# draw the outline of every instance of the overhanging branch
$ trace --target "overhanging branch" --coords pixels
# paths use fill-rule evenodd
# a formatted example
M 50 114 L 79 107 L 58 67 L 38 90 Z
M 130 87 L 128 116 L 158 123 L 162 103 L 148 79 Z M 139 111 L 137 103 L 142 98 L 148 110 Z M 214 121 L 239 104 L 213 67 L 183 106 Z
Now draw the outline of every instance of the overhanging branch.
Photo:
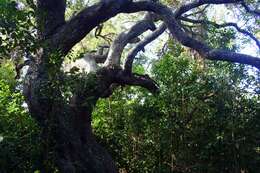
M 125 66 L 125 72 L 129 74 L 132 72 L 132 65 L 135 58 L 139 51 L 144 50 L 144 48 L 145 46 L 150 43 L 161 35 L 166 29 L 167 28 L 165 24 L 163 24 L 158 28 L 153 32 L 153 33 L 149 35 L 140 42 L 131 50 L 126 59 Z
M 208 4 L 206 5 L 204 6 L 206 7 L 202 7 L 204 8 L 200 10 L 193 13 L 187 14 L 186 13 L 185 17 L 194 16 L 199 14 L 203 14 L 210 5 Z
M 147 89 L 148 90 L 152 93 L 156 93 L 159 92 L 159 87 L 156 82 L 147 75 L 133 74 L 125 74 L 124 71 L 122 71 L 116 75 L 115 78 L 115 83 L 117 83 L 124 86 L 124 85 L 139 86 L 140 86 Z
M 237 54 L 233 52 L 225 51 L 217 49 L 213 49 L 204 43 L 193 38 L 184 32 L 178 21 L 178 17 L 190 10 L 205 4 L 224 4 L 235 3 L 239 4 L 242 0 L 199 0 L 182 6 L 173 13 L 171 9 L 164 5 L 151 1 L 143 1 L 133 2 L 130 0 L 110 0 L 106 3 L 99 3 L 86 9 L 81 12 L 71 20 L 53 37 L 52 41 L 57 44 L 60 49 L 65 53 L 66 53 L 79 41 L 88 33 L 99 24 L 120 13 L 130 13 L 142 11 L 148 11 L 153 12 L 157 14 L 161 17 L 168 28 L 173 37 L 183 45 L 191 48 L 197 51 L 206 58 L 214 60 L 222 60 L 241 63 L 251 65 L 256 67 L 260 70 L 260 58 L 255 57 L 243 54 Z
M 155 30 L 156 28 L 156 27 L 153 22 L 154 22 L 151 17 L 150 19 L 150 15 L 149 13 L 145 15 L 144 19 L 138 22 L 134 25 L 127 31 L 126 32 L 122 32 L 113 42 L 110 48 L 110 50 L 108 54 L 108 57 L 105 63 L 105 66 L 118 66 L 120 65 L 120 61 L 122 54 L 123 51 L 126 45 L 131 42 L 131 40 L 135 39 L 136 38 L 148 30 Z
M 238 3 L 242 1 L 243 0 L 196 0 L 192 2 L 185 5 L 183 5 L 178 9 L 177 9 L 175 13 L 175 17 L 179 17 L 183 14 L 191 10 L 192 9 L 196 8 L 203 5 L 212 4 L 225 4 Z
M 95 82 L 99 84 L 98 85 L 94 85 L 89 82 L 90 79 L 92 83 L 93 81 L 93 76 L 87 76 L 82 78 L 84 85 L 80 85 L 76 88 L 70 101 L 72 106 L 73 105 L 79 105 L 84 104 L 86 98 L 92 98 L 94 103 L 100 97 L 105 98 L 110 96 L 113 92 L 113 90 L 119 86 L 124 86 L 128 85 L 133 86 L 140 86 L 147 89 L 148 90 L 152 93 L 157 93 L 159 90 L 159 88 L 155 81 L 152 79 L 147 75 L 131 74 L 127 74 L 121 69 L 112 68 L 108 68 L 104 67 L 104 68 L 98 70 L 95 75 Z
M 259 69 L 260 71 L 260 58 L 248 55 L 237 53 L 230 51 L 221 50 L 217 49 L 212 49 L 205 54 L 206 58 L 213 60 L 217 60 L 233 62 L 237 63 L 246 64 L 253 66 Z
M 246 30 L 241 28 L 235 23 L 230 22 L 228 23 L 218 24 L 214 22 L 206 20 L 196 20 L 184 17 L 179 18 L 184 21 L 189 22 L 195 24 L 204 24 L 204 25 L 206 24 L 211 25 L 217 28 L 232 27 L 233 27 L 239 32 L 245 35 L 250 37 L 253 41 L 254 40 L 260 51 L 260 43 L 258 39 L 251 33 Z
M 66 54 L 70 51 L 72 47 L 85 37 L 89 32 L 101 23 L 102 23 L 120 13 L 125 9 L 128 8 L 129 3 L 131 3 L 131 0 L 108 0 L 106 1 L 102 1 L 92 6 L 88 7 L 84 9 L 71 19 L 54 35 L 50 41 L 55 48 L 57 48 L 65 54 Z
M 135 9 L 136 8 L 137 8 L 145 10 L 152 11 L 157 14 L 160 15 L 170 31 L 173 37 L 183 45 L 193 49 L 197 51 L 199 53 L 204 57 L 208 59 L 214 60 L 218 60 L 234 62 L 251 65 L 259 69 L 260 69 L 260 58 L 251 56 L 249 55 L 237 53 L 230 51 L 226 51 L 218 49 L 213 49 L 204 43 L 195 39 L 191 37 L 186 33 L 183 30 L 179 23 L 175 17 L 179 15 L 180 11 L 178 10 L 174 13 L 167 7 L 163 5 L 149 2 L 137 2 L 133 4 Z M 204 2 L 215 3 L 220 4 L 221 2 L 225 3 L 229 3 L 240 2 L 238 1 L 233 0 L 228 1 L 220 0 L 218 1 L 197 1 L 201 3 L 206 3 Z

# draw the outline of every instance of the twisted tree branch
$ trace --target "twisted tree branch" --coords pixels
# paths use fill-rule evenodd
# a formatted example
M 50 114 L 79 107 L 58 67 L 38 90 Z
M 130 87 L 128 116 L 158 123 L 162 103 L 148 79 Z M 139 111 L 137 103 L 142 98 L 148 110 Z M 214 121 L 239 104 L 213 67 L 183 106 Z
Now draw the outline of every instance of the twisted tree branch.
M 165 24 L 162 24 L 160 27 L 151 34 L 145 38 L 134 47 L 128 55 L 126 59 L 125 66 L 125 72 L 129 74 L 132 72 L 132 65 L 135 58 L 139 51 L 144 50 L 144 48 L 145 46 L 153 41 L 161 35 L 166 29 L 167 28 Z
M 53 36 L 51 40 L 49 40 L 55 49 L 59 49 L 62 53 L 66 54 L 70 51 L 72 47 L 85 37 L 90 31 L 100 24 L 104 22 L 127 9 L 129 4 L 131 3 L 131 0 L 109 0 L 105 1 L 102 1 L 92 6 L 88 7 L 84 9 L 71 19 L 64 25 L 60 28 L 58 32 Z M 133 12 L 137 12 L 136 10 Z
M 203 5 L 212 4 L 225 4 L 238 3 L 242 1 L 243 0 L 196 0 L 193 2 L 189 3 L 185 5 L 183 5 L 178 9 L 177 9 L 175 13 L 175 17 L 179 17 L 183 14 L 191 10 L 192 9 L 196 8 Z
M 105 66 L 118 66 L 120 65 L 120 61 L 122 54 L 123 51 L 126 45 L 129 43 L 134 39 L 148 30 L 155 30 L 156 28 L 156 27 L 153 22 L 153 20 L 148 16 L 150 16 L 149 12 L 144 18 L 144 19 L 138 22 L 134 25 L 126 32 L 122 32 L 113 42 L 110 48 L 110 50 L 108 54 L 108 57 L 105 63 Z
M 204 43 L 195 39 L 190 37 L 187 33 L 185 33 L 177 20 L 181 15 L 194 8 L 198 7 L 202 5 L 213 4 L 224 4 L 235 3 L 239 4 L 242 0 L 199 0 L 182 6 L 173 13 L 171 9 L 164 5 L 155 2 L 149 1 L 143 1 L 133 2 L 130 0 L 122 0 L 118 1 L 114 0 L 110 0 L 106 3 L 99 3 L 85 9 L 76 16 L 65 25 L 62 28 L 52 39 L 52 43 L 56 44 L 61 49 L 63 53 L 67 53 L 72 47 L 94 28 L 99 24 L 120 13 L 132 13 L 142 11 L 148 11 L 153 12 L 159 15 L 163 20 L 170 31 L 173 37 L 177 40 L 183 45 L 191 48 L 197 51 L 206 58 L 214 60 L 222 60 L 247 64 L 254 66 L 260 69 L 260 60 L 259 58 L 243 54 L 237 54 L 233 52 L 216 49 L 212 49 Z
M 254 40 L 260 51 L 260 43 L 258 39 L 251 33 L 246 30 L 241 28 L 235 23 L 230 22 L 228 23 L 218 24 L 214 22 L 206 20 L 196 20 L 184 17 L 179 18 L 184 21 L 196 24 L 205 24 L 203 25 L 207 24 L 211 25 L 217 28 L 229 27 L 233 27 L 239 32 L 245 35 L 250 37 L 250 38 Z

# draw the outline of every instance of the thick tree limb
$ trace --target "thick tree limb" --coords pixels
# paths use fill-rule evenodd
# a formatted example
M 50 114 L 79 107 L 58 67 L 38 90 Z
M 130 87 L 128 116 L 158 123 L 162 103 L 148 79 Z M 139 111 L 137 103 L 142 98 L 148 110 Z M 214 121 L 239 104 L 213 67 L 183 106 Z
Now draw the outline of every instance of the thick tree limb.
M 175 17 L 179 17 L 183 14 L 191 10 L 192 9 L 196 8 L 203 5 L 210 4 L 223 4 L 238 3 L 242 1 L 243 0 L 195 0 L 194 2 L 186 4 L 187 5 L 182 5 L 175 13 Z
M 193 13 L 187 14 L 186 13 L 185 17 L 194 16 L 198 14 L 203 14 L 210 5 L 208 3 L 204 8 L 200 10 Z
M 58 27 L 63 26 L 61 25 L 65 24 L 65 16 L 66 0 L 37 0 L 37 7 L 36 11 L 37 15 L 36 21 L 37 20 L 38 29 L 41 39 L 45 39 L 54 33 Z
M 115 74 L 114 82 L 120 85 L 123 85 L 140 86 L 147 89 L 148 90 L 152 93 L 157 93 L 159 91 L 159 87 L 153 79 L 152 79 L 147 75 L 134 74 L 126 75 L 124 71 L 120 71 L 116 76 Z
M 173 13 L 170 8 L 161 4 L 155 2 L 149 1 L 132 2 L 130 1 L 121 1 L 111 0 L 106 4 L 100 3 L 86 9 L 81 12 L 64 26 L 57 34 L 56 37 L 53 37 L 53 41 L 58 44 L 61 49 L 64 53 L 68 52 L 72 47 L 74 45 L 84 37 L 88 33 L 100 23 L 105 21 L 119 13 L 130 13 L 142 11 L 150 11 L 155 13 L 159 15 L 163 20 L 169 29 L 173 37 L 177 40 L 183 45 L 191 48 L 197 51 L 206 58 L 214 60 L 223 60 L 228 61 L 248 64 L 256 67 L 260 69 L 259 63 L 260 61 L 257 57 L 254 57 L 242 54 L 237 54 L 232 52 L 215 49 L 211 48 L 204 43 L 193 38 L 192 38 L 186 33 L 183 30 L 176 18 L 182 14 L 192 9 L 200 6 L 205 4 L 219 4 L 238 3 L 242 0 L 201 0 L 182 6 L 177 10 Z M 219 55 L 222 56 L 218 58 L 214 55 Z M 234 60 L 234 56 L 238 58 Z
M 131 2 L 131 0 L 106 0 L 108 1 L 103 1 L 92 6 L 88 7 L 84 9 L 74 17 L 70 20 L 62 27 L 60 29 L 52 38 L 50 41 L 53 46 L 57 49 L 58 49 L 63 52 L 62 53 L 66 54 L 70 51 L 72 47 L 85 37 L 89 32 L 101 23 L 102 23 L 122 12 Z
M 121 69 L 114 69 L 108 68 L 104 68 L 97 72 L 97 76 L 101 76 L 100 77 L 102 81 L 107 81 L 110 87 L 111 84 L 117 84 L 123 86 L 127 85 L 136 86 L 140 86 L 149 90 L 150 92 L 155 93 L 159 91 L 158 85 L 157 85 L 155 81 L 151 79 L 148 75 L 132 74 L 127 74 Z M 104 79 L 106 80 L 103 80 Z
M 144 50 L 144 48 L 145 46 L 150 43 L 163 33 L 166 29 L 167 28 L 165 24 L 163 24 L 158 28 L 151 34 L 145 38 L 140 42 L 131 50 L 126 59 L 125 66 L 125 72 L 129 74 L 132 72 L 132 65 L 135 58 L 139 51 Z
M 229 27 L 233 27 L 239 32 L 245 35 L 250 37 L 250 38 L 254 40 L 260 51 L 260 43 L 258 39 L 251 33 L 246 30 L 241 28 L 235 23 L 229 22 L 230 23 L 218 24 L 217 23 L 206 20 L 196 20 L 184 17 L 179 18 L 184 21 L 185 21 L 196 24 L 208 24 L 213 26 L 217 28 Z
M 186 33 L 183 30 L 179 23 L 174 16 L 178 16 L 179 12 L 178 10 L 174 13 L 167 7 L 163 5 L 149 2 L 138 2 L 134 3 L 132 8 L 145 10 L 152 11 L 157 14 L 160 15 L 170 31 L 173 37 L 183 45 L 193 49 L 197 51 L 204 57 L 208 59 L 214 60 L 218 60 L 234 62 L 251 65 L 259 69 L 260 69 L 260 58 L 251 56 L 249 55 L 241 54 L 229 51 L 226 51 L 218 49 L 213 49 L 204 43 L 195 39 L 191 37 Z M 224 1 L 218 0 L 220 1 L 214 1 L 214 3 L 222 3 L 220 2 L 226 3 L 239 2 L 237 1 Z M 212 1 L 198 1 L 202 3 L 206 2 L 213 3 Z
M 248 55 L 237 53 L 230 51 L 221 50 L 217 49 L 211 49 L 213 50 L 209 51 L 205 54 L 206 56 L 206 58 L 213 60 L 217 60 L 233 62 L 238 63 L 251 65 L 259 69 L 260 71 L 260 58 L 255 57 Z
M 132 41 L 130 40 L 132 40 L 139 36 L 148 30 L 155 30 L 156 28 L 156 27 L 153 22 L 151 18 L 150 20 L 150 15 L 148 12 L 144 18 L 144 19 L 138 22 L 134 25 L 126 32 L 122 32 L 113 42 L 110 48 L 110 50 L 108 54 L 108 57 L 105 63 L 105 66 L 120 66 L 120 61 L 122 54 L 123 51 L 126 45 Z
M 79 105 L 84 103 L 86 98 L 93 98 L 95 103 L 99 97 L 106 98 L 104 97 L 109 97 L 113 92 L 113 90 L 119 86 L 124 86 L 128 85 L 135 86 L 140 86 L 147 89 L 151 92 L 156 94 L 159 90 L 159 88 L 155 81 L 151 79 L 148 75 L 131 74 L 127 74 L 121 69 L 111 68 L 107 68 L 105 67 L 103 68 L 98 70 L 95 75 L 95 82 L 99 84 L 98 85 L 94 85 L 88 82 L 88 80 L 94 80 L 88 77 L 90 76 L 86 76 L 86 78 L 82 78 L 81 80 L 85 80 L 87 81 L 81 83 L 91 84 L 89 85 L 79 85 L 79 87 L 73 95 L 74 95 L 71 99 L 71 104 L 75 105 Z

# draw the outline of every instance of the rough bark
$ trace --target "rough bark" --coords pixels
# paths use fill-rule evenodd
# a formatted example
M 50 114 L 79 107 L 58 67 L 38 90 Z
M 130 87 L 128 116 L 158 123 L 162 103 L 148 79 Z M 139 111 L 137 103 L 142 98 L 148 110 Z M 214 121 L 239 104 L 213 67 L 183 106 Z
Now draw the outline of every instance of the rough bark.
M 37 9 L 36 11 L 38 31 L 38 35 L 40 39 L 45 39 L 51 36 L 58 28 L 62 26 L 65 22 L 64 16 L 66 7 L 66 1 L 64 0 L 37 0 Z
M 43 164 L 41 172 L 51 172 L 53 166 L 49 165 L 49 162 L 53 162 L 60 172 L 67 173 L 77 172 L 104 173 L 113 173 L 117 172 L 114 162 L 107 152 L 97 143 L 91 129 L 91 117 L 92 109 L 101 93 L 101 89 L 103 92 L 108 85 L 101 83 L 93 88 L 87 88 L 91 90 L 83 94 L 87 97 L 82 97 L 83 93 L 79 93 L 74 96 L 70 104 L 65 103 L 60 94 L 58 89 L 54 87 L 47 87 L 51 86 L 52 80 L 39 69 L 31 67 L 28 75 L 27 73 L 27 80 L 24 86 L 24 91 L 31 115 L 37 119 L 43 130 L 42 139 L 43 145 L 42 162 Z M 88 100 L 86 105 L 84 99 Z
M 124 84 L 142 86 L 150 90 L 155 93 L 158 89 L 153 80 L 146 76 L 132 74 L 127 76 L 122 69 L 114 69 L 104 68 L 99 70 L 95 73 L 91 73 L 85 76 L 83 75 L 81 79 L 84 83 L 78 85 L 69 103 L 66 103 L 61 94 L 59 89 L 59 85 L 55 85 L 55 81 L 59 80 L 60 75 L 48 74 L 48 67 L 44 68 L 44 64 L 33 64 L 30 68 L 27 74 L 24 87 L 24 91 L 31 115 L 39 122 L 43 130 L 43 134 L 41 135 L 43 143 L 42 163 L 43 163 L 41 172 L 51 172 L 53 166 L 48 163 L 53 162 L 60 172 L 65 173 L 69 172 L 108 173 L 113 173 L 117 172 L 114 162 L 107 152 L 97 143 L 93 134 L 92 135 L 91 120 L 91 114 L 97 100 L 102 97 L 107 97 L 113 93 L 113 88 L 110 86 L 115 83 L 119 85 L 126 85 Z
M 77 106 L 73 105 L 64 107 L 64 105 L 57 105 L 53 111 L 54 121 L 56 122 L 51 122 L 48 126 L 54 126 L 51 131 L 55 140 L 55 146 L 54 150 L 56 154 L 55 160 L 60 172 L 71 173 L 85 172 L 96 173 L 116 173 L 117 171 L 116 167 L 114 162 L 108 153 L 97 143 L 93 134 L 92 135 L 91 120 L 91 115 L 92 109 L 87 106 Z

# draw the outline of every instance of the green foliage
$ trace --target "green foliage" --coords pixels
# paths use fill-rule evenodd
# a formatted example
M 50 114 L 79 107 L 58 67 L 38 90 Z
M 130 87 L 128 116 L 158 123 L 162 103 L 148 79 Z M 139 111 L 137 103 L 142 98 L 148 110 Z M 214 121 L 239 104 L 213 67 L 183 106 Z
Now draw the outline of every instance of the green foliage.
M 35 45 L 34 41 L 34 37 L 32 29 L 34 26 L 32 18 L 34 16 L 34 12 L 30 10 L 19 7 L 19 4 L 14 1 L 2 0 L 0 0 L 0 52 L 0 56 L 1 60 L 4 57 L 9 57 L 10 52 L 17 51 L 19 51 L 16 49 L 23 50 L 31 51 L 35 50 L 36 43 Z
M 122 91 L 120 88 L 109 100 L 100 100 L 97 108 L 94 114 L 93 124 L 96 134 L 100 140 L 110 151 L 117 162 L 119 168 L 128 172 L 142 173 L 159 172 L 199 172 L 197 173 L 206 172 L 239 172 L 242 170 L 252 173 L 256 173 L 260 171 L 260 166 L 259 143 L 257 143 L 259 136 L 260 115 L 259 96 L 255 94 L 241 83 L 247 83 L 247 86 L 254 85 L 255 80 L 243 66 L 231 65 L 227 63 L 211 63 L 205 62 L 208 67 L 201 67 L 201 65 L 185 56 L 185 53 L 179 53 L 178 59 L 173 57 L 171 52 L 154 64 L 152 71 L 154 77 L 159 84 L 161 91 L 158 96 L 154 96 L 141 89 L 133 88 L 129 87 Z
M 10 62 L 12 61 L 2 61 L 4 60 L 0 61 L 0 79 L 4 80 L 9 85 L 11 89 L 14 89 L 15 88 L 17 81 L 16 83 L 15 77 L 16 73 L 15 75 L 15 69 L 14 65 Z
M 15 90 L 14 86 L 16 85 L 13 80 L 13 73 L 11 65 L 7 63 L 0 66 L 0 72 L 4 72 L 0 76 L 0 172 L 7 173 L 18 172 L 31 172 L 34 168 L 37 161 L 39 148 L 39 138 L 38 140 L 39 129 L 33 119 L 29 115 L 27 109 L 23 106 L 24 102 L 24 98 L 20 92 Z
M 206 39 L 208 44 L 213 47 L 216 47 L 221 49 L 236 50 L 237 47 L 236 46 L 234 40 L 236 38 L 236 34 L 234 30 L 230 29 L 218 29 L 214 27 L 211 26 L 207 26 L 209 31 L 208 35 L 207 36 L 208 38 Z

